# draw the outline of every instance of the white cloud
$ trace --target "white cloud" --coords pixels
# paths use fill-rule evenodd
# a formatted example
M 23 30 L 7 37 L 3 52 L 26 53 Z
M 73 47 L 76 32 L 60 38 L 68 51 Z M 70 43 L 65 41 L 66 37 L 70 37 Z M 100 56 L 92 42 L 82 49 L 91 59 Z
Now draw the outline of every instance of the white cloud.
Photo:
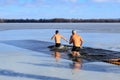
M 21 0 L 0 0 L 0 6 L 5 6 L 12 5 L 25 6 L 34 6 L 42 4 L 42 1 L 44 0 L 25 0 L 27 1 Z
M 91 0 L 94 2 L 120 2 L 120 0 Z
M 68 0 L 72 2 L 77 2 L 77 0 Z
M 72 2 L 77 2 L 77 0 L 65 0 L 63 1 Z
M 92 0 L 95 2 L 106 2 L 111 0 Z

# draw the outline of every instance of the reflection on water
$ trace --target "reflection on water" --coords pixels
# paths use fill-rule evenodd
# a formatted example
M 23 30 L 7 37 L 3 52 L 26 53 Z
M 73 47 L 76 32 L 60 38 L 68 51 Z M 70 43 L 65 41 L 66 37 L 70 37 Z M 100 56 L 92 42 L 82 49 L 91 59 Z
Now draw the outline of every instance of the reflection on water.
M 80 70 L 81 70 L 82 66 L 82 58 L 81 58 L 77 56 L 73 57 L 75 56 L 71 56 L 67 55 L 67 56 L 72 62 L 72 64 L 70 64 L 70 69 L 72 69 L 72 73 L 73 75 L 75 71 L 76 72 Z M 54 51 L 52 55 L 55 59 L 56 62 L 59 62 L 61 60 L 59 59 L 65 57 L 67 53 L 63 53 L 62 55 L 62 53 L 58 51 Z M 69 63 L 68 64 L 69 66 Z
M 76 58 L 73 60 L 73 64 L 71 65 L 72 71 L 73 76 L 75 73 L 80 71 L 82 67 L 82 59 L 80 58 Z
M 82 59 L 80 58 L 76 58 L 73 62 L 73 69 L 76 70 L 80 70 L 82 66 Z
M 60 52 L 56 51 L 55 50 L 53 55 L 57 63 L 60 59 L 61 57 L 61 56 Z

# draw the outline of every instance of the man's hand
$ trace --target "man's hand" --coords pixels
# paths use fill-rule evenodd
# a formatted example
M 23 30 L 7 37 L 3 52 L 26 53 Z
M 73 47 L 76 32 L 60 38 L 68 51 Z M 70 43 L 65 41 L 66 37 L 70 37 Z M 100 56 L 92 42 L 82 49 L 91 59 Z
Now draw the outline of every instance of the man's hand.
M 80 46 L 81 49 L 84 47 Z
M 64 41 L 68 42 L 70 41 L 66 40 Z

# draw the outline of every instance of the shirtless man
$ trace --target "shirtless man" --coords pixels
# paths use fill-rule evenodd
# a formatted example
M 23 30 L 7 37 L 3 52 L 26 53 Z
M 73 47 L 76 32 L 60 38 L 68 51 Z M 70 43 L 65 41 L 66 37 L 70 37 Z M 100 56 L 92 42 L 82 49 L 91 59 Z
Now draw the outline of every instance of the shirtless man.
M 75 30 L 72 30 L 72 34 L 69 41 L 69 44 L 73 43 L 72 54 L 73 57 L 77 56 L 81 56 L 80 55 L 79 51 L 82 46 L 83 42 L 83 41 L 82 37 L 77 34 Z
M 60 34 L 59 35 L 59 31 L 57 30 L 56 30 L 54 35 L 53 35 L 51 39 L 53 39 L 51 40 L 55 39 L 55 47 L 60 47 L 61 45 L 61 41 L 60 43 L 61 38 L 67 42 L 68 42 L 67 39 Z

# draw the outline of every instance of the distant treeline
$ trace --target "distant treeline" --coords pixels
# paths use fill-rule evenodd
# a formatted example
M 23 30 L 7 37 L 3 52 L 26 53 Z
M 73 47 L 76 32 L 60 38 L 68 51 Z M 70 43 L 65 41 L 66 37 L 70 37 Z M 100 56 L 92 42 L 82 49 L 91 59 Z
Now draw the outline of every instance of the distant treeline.
M 0 19 L 0 23 L 76 23 L 89 22 L 100 22 L 104 23 L 111 22 L 120 22 L 120 19 L 69 19 L 59 18 L 56 18 L 52 19 Z

